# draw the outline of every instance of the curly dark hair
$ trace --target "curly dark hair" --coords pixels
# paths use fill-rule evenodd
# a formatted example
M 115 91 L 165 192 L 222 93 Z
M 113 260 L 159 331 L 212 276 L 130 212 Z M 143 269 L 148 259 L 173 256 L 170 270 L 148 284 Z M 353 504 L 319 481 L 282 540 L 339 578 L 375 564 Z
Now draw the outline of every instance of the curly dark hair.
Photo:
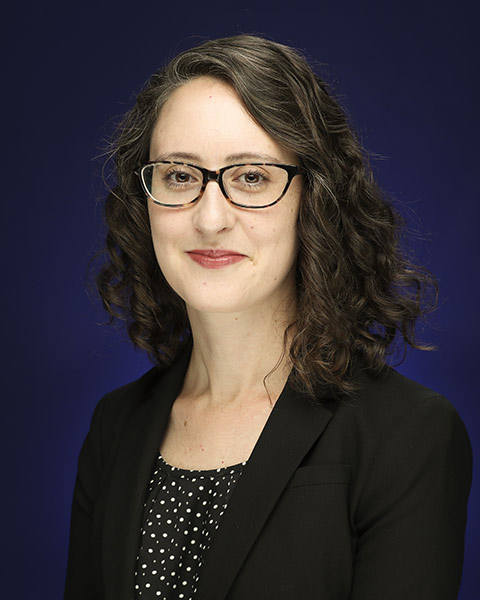
M 411 263 L 400 247 L 402 220 L 374 180 L 368 159 L 346 115 L 325 84 L 312 70 L 303 56 L 294 49 L 257 36 L 240 35 L 206 42 L 181 53 L 151 78 L 118 128 L 111 152 L 116 183 L 105 201 L 105 212 L 108 229 L 106 240 L 106 260 L 97 277 L 97 286 L 105 308 L 113 320 L 119 318 L 126 322 L 129 336 L 136 346 L 147 351 L 153 360 L 163 366 L 169 365 L 189 336 L 189 324 L 185 304 L 166 281 L 155 259 L 145 196 L 134 171 L 148 159 L 151 134 L 162 106 L 176 88 L 199 76 L 214 77 L 233 86 L 252 118 L 276 141 L 296 154 L 306 173 L 298 223 L 299 250 L 296 271 L 296 315 L 287 332 L 294 384 L 311 394 L 319 383 L 347 393 L 353 389 L 350 371 L 354 358 L 361 354 L 366 370 L 379 372 L 398 343 L 424 350 L 432 348 L 416 341 L 415 322 L 428 311 L 429 290 L 436 288 L 435 280 L 427 271 Z

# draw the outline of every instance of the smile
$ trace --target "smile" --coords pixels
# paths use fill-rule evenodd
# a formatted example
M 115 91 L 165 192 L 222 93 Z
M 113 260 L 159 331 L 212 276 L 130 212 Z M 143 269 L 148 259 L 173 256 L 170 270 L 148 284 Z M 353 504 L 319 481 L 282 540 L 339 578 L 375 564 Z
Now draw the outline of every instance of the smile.
M 191 259 L 202 267 L 210 269 L 219 269 L 241 261 L 246 258 L 246 256 L 231 250 L 193 250 L 187 252 Z

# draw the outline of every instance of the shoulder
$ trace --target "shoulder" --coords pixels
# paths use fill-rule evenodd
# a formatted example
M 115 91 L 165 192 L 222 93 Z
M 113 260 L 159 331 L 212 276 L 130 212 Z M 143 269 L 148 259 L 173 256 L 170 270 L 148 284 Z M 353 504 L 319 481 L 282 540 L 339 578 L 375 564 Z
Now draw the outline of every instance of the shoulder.
M 402 375 L 388 366 L 377 377 L 358 369 L 355 378 L 359 388 L 355 394 L 334 403 L 334 414 L 320 444 L 332 462 L 344 462 L 352 465 L 357 472 L 366 476 L 375 465 L 380 466 L 383 474 L 402 469 L 409 469 L 411 473 L 428 465 L 440 464 L 447 459 L 454 462 L 467 477 L 471 469 L 472 458 L 470 441 L 464 424 L 457 411 L 450 401 L 442 395 Z
M 159 382 L 162 376 L 162 370 L 155 366 L 137 379 L 127 383 L 109 392 L 102 397 L 95 410 L 96 413 L 102 413 L 102 418 L 107 420 L 113 422 L 133 412 L 142 404 Z
M 154 415 L 157 408 L 166 405 L 179 391 L 189 362 L 191 347 L 188 343 L 175 358 L 170 366 L 163 368 L 155 366 L 139 378 L 120 387 L 106 394 L 99 402 L 92 417 L 89 436 L 94 439 L 98 440 L 103 449 L 115 447 L 115 442 L 128 424 L 143 420 L 143 426 L 148 426 L 149 415 Z M 157 402 L 160 398 L 163 402 Z
M 385 367 L 379 375 L 375 376 L 361 370 L 357 371 L 356 380 L 359 387 L 354 396 L 350 399 L 340 402 L 341 410 L 360 423 L 384 435 L 388 431 L 394 430 L 402 425 L 421 423 L 425 428 L 424 434 L 430 432 L 439 436 L 452 426 L 464 428 L 463 424 L 453 404 L 441 394 L 420 384 L 406 377 L 390 367 Z
M 93 417 L 92 422 L 101 420 L 103 432 L 122 429 L 124 425 L 135 413 L 140 412 L 150 402 L 160 397 L 175 394 L 181 385 L 188 365 L 191 351 L 191 345 L 187 344 L 174 359 L 170 366 L 162 368 L 158 366 L 152 368 L 139 378 L 109 392 L 101 399 L 96 408 Z
M 404 481 L 406 487 L 413 489 L 416 478 L 426 479 L 448 475 L 459 483 L 459 489 L 469 490 L 472 467 L 472 454 L 470 442 L 465 426 L 457 411 L 450 401 L 442 395 L 402 375 L 391 368 L 385 368 L 377 378 L 363 371 L 357 373 L 358 391 L 351 399 L 338 402 L 329 435 L 342 460 L 352 465 L 357 474 L 360 487 L 367 490 L 367 481 L 385 490 L 391 486 L 392 490 L 401 488 L 400 481 Z
M 153 367 L 141 377 L 113 390 L 102 397 L 96 406 L 91 419 L 88 434 L 83 445 L 80 457 L 87 455 L 95 455 L 96 461 L 100 464 L 104 462 L 110 452 L 115 446 L 120 434 L 133 416 L 149 398 L 158 385 L 162 378 L 162 370 L 157 367 Z

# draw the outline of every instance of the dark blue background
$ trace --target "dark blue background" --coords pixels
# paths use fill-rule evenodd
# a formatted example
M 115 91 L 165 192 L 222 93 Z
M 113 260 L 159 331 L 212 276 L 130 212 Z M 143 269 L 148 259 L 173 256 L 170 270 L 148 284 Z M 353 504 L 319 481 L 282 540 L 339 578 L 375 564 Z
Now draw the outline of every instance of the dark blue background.
M 2 296 L 4 389 L 2 431 L 3 459 L 3 533 L 6 571 L 2 583 L 4 598 L 61 598 L 67 549 L 69 513 L 78 453 L 94 406 L 103 393 L 143 373 L 148 361 L 100 323 L 103 317 L 87 298 L 84 273 L 99 239 L 101 212 L 98 202 L 103 193 L 100 177 L 104 139 L 112 130 L 112 119 L 130 107 L 133 94 L 165 59 L 205 38 L 241 33 L 260 33 L 300 48 L 326 66 L 321 70 L 341 95 L 367 148 L 383 158 L 374 163 L 384 187 L 400 202 L 412 228 L 425 232 L 415 243 L 419 257 L 441 279 L 441 304 L 425 337 L 439 345 L 437 353 L 411 353 L 399 370 L 448 396 L 463 417 L 478 456 L 480 430 L 477 394 L 478 287 L 478 61 L 476 3 L 342 1 L 310 2 L 213 3 L 107 2 L 94 7 L 84 3 L 18 3 L 4 13 L 8 35 L 3 37 L 3 141 L 5 173 L 2 177 L 4 224 L 2 263 L 4 290 Z M 473 482 L 461 600 L 479 598 L 479 485 Z

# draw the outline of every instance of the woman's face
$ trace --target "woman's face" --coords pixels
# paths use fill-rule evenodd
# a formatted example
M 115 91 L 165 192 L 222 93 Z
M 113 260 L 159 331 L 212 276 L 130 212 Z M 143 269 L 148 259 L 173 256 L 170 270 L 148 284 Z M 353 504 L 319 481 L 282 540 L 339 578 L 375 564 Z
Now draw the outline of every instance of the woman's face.
M 284 197 L 274 206 L 255 210 L 235 207 L 226 200 L 216 182 L 209 181 L 202 197 L 195 204 L 181 208 L 162 207 L 149 200 L 148 207 L 155 251 L 159 265 L 168 283 L 185 302 L 190 310 L 206 312 L 237 312 L 247 310 L 274 310 L 293 292 L 295 263 L 297 251 L 296 224 L 301 196 L 301 177 L 296 175 Z M 296 156 L 279 145 L 249 116 L 235 91 L 228 84 L 209 77 L 200 77 L 185 84 L 173 92 L 161 110 L 151 138 L 150 160 L 183 161 L 214 170 L 233 163 L 267 162 L 298 165 Z M 204 251 L 230 251 L 231 257 L 212 258 Z

